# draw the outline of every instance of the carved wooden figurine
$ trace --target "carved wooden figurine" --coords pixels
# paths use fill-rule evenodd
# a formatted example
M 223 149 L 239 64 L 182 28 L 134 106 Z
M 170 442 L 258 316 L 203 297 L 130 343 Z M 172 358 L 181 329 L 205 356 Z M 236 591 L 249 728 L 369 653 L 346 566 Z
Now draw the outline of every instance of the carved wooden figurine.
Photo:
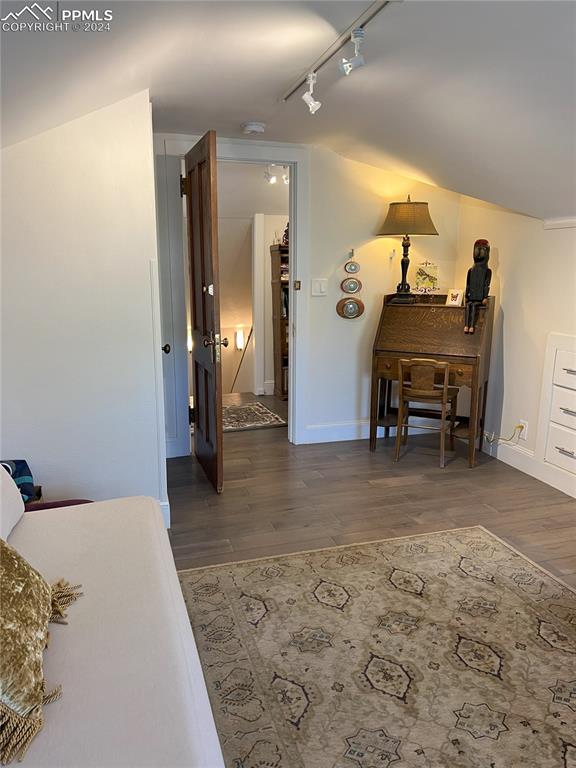
M 488 267 L 490 248 L 489 242 L 483 238 L 475 241 L 473 254 L 474 265 L 468 270 L 466 288 L 465 324 L 464 333 L 474 333 L 479 305 L 486 305 L 489 292 L 492 272 Z

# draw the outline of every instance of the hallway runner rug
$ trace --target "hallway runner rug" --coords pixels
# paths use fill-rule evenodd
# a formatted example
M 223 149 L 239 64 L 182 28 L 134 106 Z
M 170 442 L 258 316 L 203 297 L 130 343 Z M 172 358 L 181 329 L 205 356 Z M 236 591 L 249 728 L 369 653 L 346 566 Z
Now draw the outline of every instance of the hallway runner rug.
M 576 591 L 549 575 L 481 526 L 179 572 L 179 576 L 200 656 L 227 768 L 506 768 L 576 768 Z
M 258 401 L 237 405 L 223 405 L 223 428 L 225 432 L 247 430 L 266 427 L 286 426 L 286 421 Z

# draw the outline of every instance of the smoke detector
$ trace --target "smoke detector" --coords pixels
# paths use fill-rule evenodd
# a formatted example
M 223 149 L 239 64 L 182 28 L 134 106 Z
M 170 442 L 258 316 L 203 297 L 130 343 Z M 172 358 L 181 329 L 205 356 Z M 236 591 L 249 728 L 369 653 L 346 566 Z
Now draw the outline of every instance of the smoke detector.
M 256 121 L 250 121 L 242 124 L 242 131 L 245 135 L 262 134 L 264 133 L 266 128 L 266 124 L 262 122 Z

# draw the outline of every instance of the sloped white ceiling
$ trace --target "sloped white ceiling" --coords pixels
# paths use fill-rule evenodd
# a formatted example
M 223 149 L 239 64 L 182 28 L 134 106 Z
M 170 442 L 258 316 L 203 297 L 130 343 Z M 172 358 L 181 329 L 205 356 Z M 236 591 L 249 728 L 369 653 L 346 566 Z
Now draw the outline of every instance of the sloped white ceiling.
M 111 32 L 2 33 L 2 124 L 4 145 L 18 141 L 147 87 L 151 90 L 156 131 L 196 134 L 213 127 L 221 136 L 241 136 L 241 123 L 252 118 L 268 123 L 265 139 L 321 144 L 351 158 L 390 168 L 429 182 L 541 218 L 576 216 L 576 3 L 550 0 L 468 1 L 407 0 L 392 3 L 368 26 L 365 50 L 367 65 L 347 78 L 338 76 L 336 59 L 320 71 L 316 94 L 324 106 L 311 117 L 297 94 L 286 103 L 279 101 L 286 89 L 370 3 L 358 2 L 140 2 L 76 3 L 76 7 L 111 7 L 114 13 Z M 3 2 L 2 14 L 23 4 Z

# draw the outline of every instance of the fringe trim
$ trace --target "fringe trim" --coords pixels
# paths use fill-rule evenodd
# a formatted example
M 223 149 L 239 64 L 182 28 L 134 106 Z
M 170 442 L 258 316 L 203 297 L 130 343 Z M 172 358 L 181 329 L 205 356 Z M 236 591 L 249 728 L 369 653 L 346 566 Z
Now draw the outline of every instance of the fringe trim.
M 65 609 L 79 598 L 83 594 L 81 585 L 72 585 L 62 579 L 51 587 L 52 591 L 52 612 L 49 621 L 54 623 L 67 624 Z
M 16 756 L 19 762 L 23 759 L 32 741 L 41 730 L 44 724 L 42 711 L 40 706 L 35 708 L 28 716 L 23 716 L 13 711 L 5 703 L 0 702 L 0 761 L 2 765 L 8 765 Z
M 28 716 L 22 716 L 0 701 L 0 763 L 7 766 L 16 756 L 18 761 L 22 761 L 32 741 L 42 728 L 44 724 L 42 706 L 35 707 Z M 51 691 L 43 694 L 42 705 L 46 705 L 55 701 L 62 695 L 62 688 L 59 684 Z M 43 693 L 45 686 L 45 680 L 42 684 Z

